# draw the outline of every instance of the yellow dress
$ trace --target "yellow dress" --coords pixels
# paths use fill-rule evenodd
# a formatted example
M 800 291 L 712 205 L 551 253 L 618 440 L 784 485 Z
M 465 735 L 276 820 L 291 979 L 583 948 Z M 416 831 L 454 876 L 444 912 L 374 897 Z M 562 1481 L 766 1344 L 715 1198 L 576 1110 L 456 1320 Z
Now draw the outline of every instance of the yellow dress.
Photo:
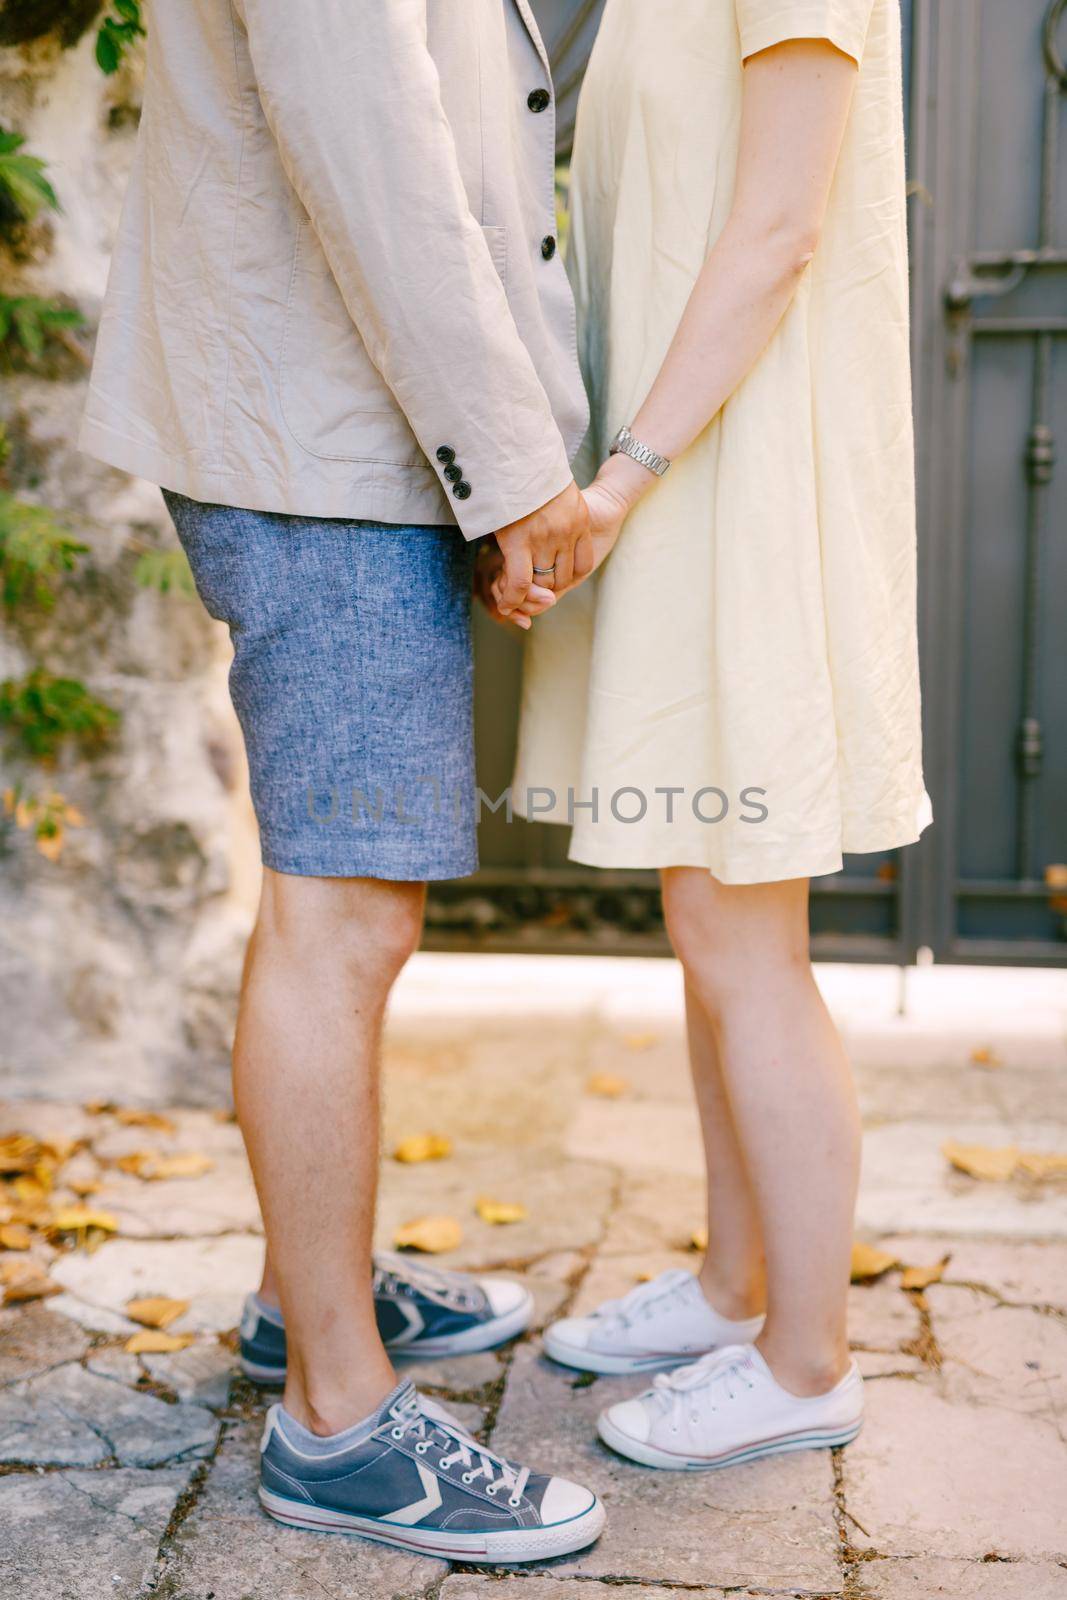
M 590 477 L 620 424 L 631 421 L 659 369 L 702 264 L 729 215 L 736 167 L 744 57 L 791 37 L 826 37 L 860 63 L 855 97 L 817 254 L 767 350 L 715 419 L 633 513 L 603 571 L 536 623 L 528 640 L 515 800 L 520 813 L 572 825 L 571 858 L 602 867 L 701 866 L 730 884 L 834 873 L 846 852 L 881 851 L 913 841 L 930 818 L 922 777 L 915 582 L 915 525 L 899 0 L 609 0 L 580 101 L 572 179 L 571 272 L 578 302 L 580 351 L 593 414 L 584 467 Z

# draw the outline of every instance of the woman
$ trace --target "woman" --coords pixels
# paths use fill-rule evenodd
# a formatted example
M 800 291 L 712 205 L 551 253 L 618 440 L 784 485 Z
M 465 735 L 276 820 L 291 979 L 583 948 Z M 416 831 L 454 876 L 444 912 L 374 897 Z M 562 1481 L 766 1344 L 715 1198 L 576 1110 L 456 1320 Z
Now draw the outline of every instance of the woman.
M 862 1425 L 862 1384 L 847 1347 L 846 1302 L 861 1133 L 848 1064 L 811 972 L 808 947 L 808 879 L 841 869 L 843 852 L 880 852 L 914 841 L 929 818 L 921 771 L 899 0 L 609 0 L 581 100 L 574 162 L 572 263 L 599 471 L 588 493 L 598 566 L 594 578 L 536 622 L 529 642 L 516 802 L 528 791 L 528 814 L 573 825 L 571 857 L 586 864 L 660 868 L 667 929 L 685 972 L 688 1034 L 708 1170 L 708 1257 L 699 1278 L 671 1272 L 589 1317 L 558 1322 L 545 1337 L 550 1355 L 581 1368 L 614 1373 L 664 1368 L 653 1389 L 602 1414 L 601 1436 L 618 1451 L 653 1466 L 716 1466 L 774 1451 L 846 1443 Z M 621 424 L 640 447 L 607 453 Z

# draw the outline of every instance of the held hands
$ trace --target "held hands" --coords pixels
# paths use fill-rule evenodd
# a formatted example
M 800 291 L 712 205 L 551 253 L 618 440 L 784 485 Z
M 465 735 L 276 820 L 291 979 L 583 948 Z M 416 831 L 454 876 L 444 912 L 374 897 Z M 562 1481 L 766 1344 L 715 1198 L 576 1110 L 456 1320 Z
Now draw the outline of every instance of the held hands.
M 627 515 L 647 485 L 641 480 L 649 477 L 645 470 L 626 460 L 622 472 L 618 456 L 605 462 L 592 486 L 580 493 L 575 484 L 535 514 L 501 531 L 481 549 L 476 567 L 475 592 L 494 620 L 513 622 L 528 631 L 534 618 L 550 608 L 562 594 L 575 587 L 600 566 L 614 546 Z M 557 520 L 559 516 L 572 518 L 568 539 Z M 533 569 L 553 566 L 553 574 L 535 573 Z M 547 524 L 537 522 L 551 512 L 553 518 Z

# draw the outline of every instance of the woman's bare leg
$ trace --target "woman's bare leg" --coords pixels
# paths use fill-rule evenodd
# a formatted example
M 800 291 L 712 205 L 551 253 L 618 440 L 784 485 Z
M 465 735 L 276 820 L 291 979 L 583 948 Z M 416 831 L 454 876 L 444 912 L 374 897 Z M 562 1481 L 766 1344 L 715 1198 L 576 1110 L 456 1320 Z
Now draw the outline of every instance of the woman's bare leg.
M 695 989 L 686 976 L 686 1015 L 690 1062 L 703 1138 L 707 1179 L 707 1249 L 699 1280 L 709 1304 L 724 1317 L 738 1322 L 761 1314 L 766 1308 L 766 1275 L 759 1217 L 723 1077 L 714 1026 Z
M 835 1385 L 848 1366 L 846 1315 L 854 1209 L 859 1167 L 860 1125 L 850 1072 L 839 1037 L 815 983 L 808 954 L 808 880 L 746 886 L 723 886 L 701 869 L 679 868 L 663 872 L 664 907 L 669 934 L 716 1042 L 721 1073 L 758 1212 L 767 1270 L 767 1321 L 758 1345 L 779 1382 L 796 1394 L 818 1394 Z

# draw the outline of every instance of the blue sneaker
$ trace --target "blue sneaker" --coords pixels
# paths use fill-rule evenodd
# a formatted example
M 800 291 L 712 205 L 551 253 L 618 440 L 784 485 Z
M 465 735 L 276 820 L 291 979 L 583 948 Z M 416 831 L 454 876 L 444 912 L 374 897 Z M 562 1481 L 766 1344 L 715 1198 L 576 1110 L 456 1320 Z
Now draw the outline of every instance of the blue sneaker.
M 477 1442 L 444 1409 L 420 1396 L 409 1381 L 400 1384 L 367 1421 L 329 1439 L 318 1439 L 276 1405 L 269 1408 L 262 1442 L 260 1500 L 266 1512 L 280 1522 L 308 1529 L 356 1534 L 412 1551 L 462 1561 L 513 1564 L 545 1560 L 583 1549 L 598 1537 L 606 1521 L 603 1506 L 592 1492 L 561 1478 L 542 1475 L 508 1461 Z
M 483 1279 L 410 1262 L 401 1256 L 383 1253 L 375 1256 L 373 1287 L 378 1328 L 386 1348 L 391 1352 L 431 1359 L 491 1349 L 527 1330 L 533 1314 L 533 1297 L 523 1285 L 509 1279 Z M 247 1378 L 260 1385 L 284 1385 L 287 1359 L 285 1330 L 281 1311 L 266 1306 L 252 1294 L 246 1300 L 240 1328 L 240 1365 Z

